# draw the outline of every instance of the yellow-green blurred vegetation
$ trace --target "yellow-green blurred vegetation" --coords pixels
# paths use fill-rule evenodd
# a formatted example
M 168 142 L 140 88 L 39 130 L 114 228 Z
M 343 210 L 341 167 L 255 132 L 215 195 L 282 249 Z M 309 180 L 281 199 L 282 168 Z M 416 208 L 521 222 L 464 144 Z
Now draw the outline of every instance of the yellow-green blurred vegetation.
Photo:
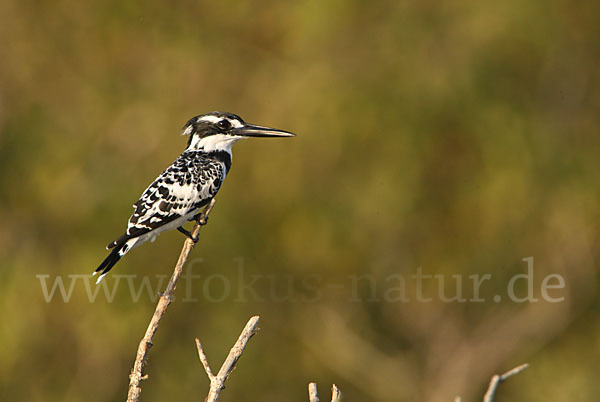
M 597 400 L 600 359 L 600 304 L 597 291 L 600 176 L 600 3 L 565 1 L 297 1 L 293 2 L 29 1 L 4 0 L 0 4 L 0 300 L 0 399 L 31 401 L 123 401 L 135 352 L 155 305 L 145 293 L 135 303 L 125 283 L 118 287 L 112 304 L 102 294 L 90 303 L 81 277 L 68 303 L 56 295 L 46 303 L 38 275 L 49 275 L 48 280 L 89 274 L 106 255 L 105 245 L 123 232 L 133 204 L 143 190 L 186 146 L 179 130 L 191 116 L 215 110 L 235 112 L 250 122 L 294 131 L 296 139 L 243 141 L 235 146 L 233 166 L 193 256 L 193 273 L 202 276 L 180 284 L 151 350 L 142 396 L 143 401 L 203 400 L 209 385 L 197 357 L 193 338 L 201 338 L 212 366 L 218 367 L 251 314 L 261 315 L 261 331 L 250 343 L 222 395 L 222 401 L 306 401 L 306 383 L 316 380 L 324 400 L 331 382 L 338 384 L 348 401 L 449 401 L 459 394 L 467 401 L 481 398 L 491 375 L 527 361 L 532 367 L 500 386 L 496 401 Z M 138 288 L 146 274 L 155 289 L 159 275 L 170 275 L 184 237 L 172 231 L 128 254 L 105 280 L 110 289 L 117 275 L 140 275 L 131 282 Z M 412 277 L 421 266 L 423 274 L 444 275 L 447 295 L 456 294 L 452 275 L 462 275 L 465 298 L 473 297 L 468 275 L 493 275 L 480 289 L 485 302 L 417 302 Z M 528 267 L 523 258 L 534 256 L 534 303 L 514 303 L 505 297 L 508 280 Z M 548 274 L 562 274 L 566 287 L 548 292 L 563 301 L 551 304 L 542 298 L 539 285 Z M 405 277 L 407 302 L 385 300 L 386 291 L 400 283 L 394 275 Z M 424 294 L 436 296 L 436 281 L 426 280 Z M 254 294 L 237 285 L 255 279 Z M 182 302 L 189 290 L 197 302 Z

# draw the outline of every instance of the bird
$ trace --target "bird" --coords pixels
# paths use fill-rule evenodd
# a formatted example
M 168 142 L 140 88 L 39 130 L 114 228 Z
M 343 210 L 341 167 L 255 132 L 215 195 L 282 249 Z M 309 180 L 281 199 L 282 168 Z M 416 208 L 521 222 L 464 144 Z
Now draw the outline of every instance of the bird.
M 94 272 L 93 275 L 99 274 L 96 284 L 100 283 L 117 262 L 130 251 L 149 240 L 153 242 L 159 234 L 165 231 L 176 229 L 195 242 L 199 240 L 182 226 L 189 221 L 196 220 L 201 225 L 200 212 L 203 207 L 210 203 L 221 187 L 230 169 L 232 162 L 232 145 L 240 140 L 253 137 L 294 137 L 293 132 L 246 123 L 239 115 L 226 112 L 212 112 L 193 117 L 183 126 L 182 135 L 189 137 L 185 151 L 147 187 L 137 202 L 133 205 L 134 211 L 129 219 L 126 232 L 115 240 L 108 244 L 107 249 L 111 251 Z

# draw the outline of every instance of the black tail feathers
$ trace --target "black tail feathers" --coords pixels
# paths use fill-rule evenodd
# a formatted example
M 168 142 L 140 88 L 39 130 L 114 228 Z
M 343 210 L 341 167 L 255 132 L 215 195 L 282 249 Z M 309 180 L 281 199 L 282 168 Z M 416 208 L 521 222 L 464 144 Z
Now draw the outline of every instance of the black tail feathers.
M 96 283 L 99 283 L 104 277 L 121 258 L 125 253 L 122 252 L 125 247 L 126 249 L 126 244 L 122 243 L 119 245 L 115 245 L 113 249 L 109 254 L 102 262 L 94 272 L 93 275 L 100 274 L 99 278 L 98 278 Z
M 110 243 L 106 246 L 106 249 L 109 250 L 114 247 L 119 245 L 123 245 L 131 236 L 126 233 L 125 233 L 117 239 Z

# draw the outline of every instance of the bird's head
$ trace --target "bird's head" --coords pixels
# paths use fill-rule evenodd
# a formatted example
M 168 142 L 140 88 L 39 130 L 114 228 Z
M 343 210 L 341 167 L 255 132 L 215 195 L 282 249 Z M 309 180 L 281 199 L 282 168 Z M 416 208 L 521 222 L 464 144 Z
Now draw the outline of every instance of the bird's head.
M 183 128 L 182 135 L 189 135 L 187 150 L 192 150 L 209 152 L 216 151 L 225 151 L 231 153 L 231 148 L 234 143 L 242 139 L 252 137 L 289 137 L 296 136 L 292 133 L 287 131 L 246 123 L 240 116 L 231 113 L 221 112 L 213 112 L 194 117 L 187 122 Z

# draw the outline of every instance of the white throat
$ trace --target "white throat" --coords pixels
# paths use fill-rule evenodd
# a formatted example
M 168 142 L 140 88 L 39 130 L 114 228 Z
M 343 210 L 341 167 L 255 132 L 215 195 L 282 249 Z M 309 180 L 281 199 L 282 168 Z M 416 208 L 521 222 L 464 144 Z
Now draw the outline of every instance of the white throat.
M 210 135 L 210 136 L 201 138 L 194 136 L 187 150 L 196 151 L 212 152 L 215 151 L 223 151 L 228 152 L 231 156 L 232 152 L 231 150 L 234 143 L 240 140 L 246 138 L 242 136 L 233 136 L 221 134 Z

